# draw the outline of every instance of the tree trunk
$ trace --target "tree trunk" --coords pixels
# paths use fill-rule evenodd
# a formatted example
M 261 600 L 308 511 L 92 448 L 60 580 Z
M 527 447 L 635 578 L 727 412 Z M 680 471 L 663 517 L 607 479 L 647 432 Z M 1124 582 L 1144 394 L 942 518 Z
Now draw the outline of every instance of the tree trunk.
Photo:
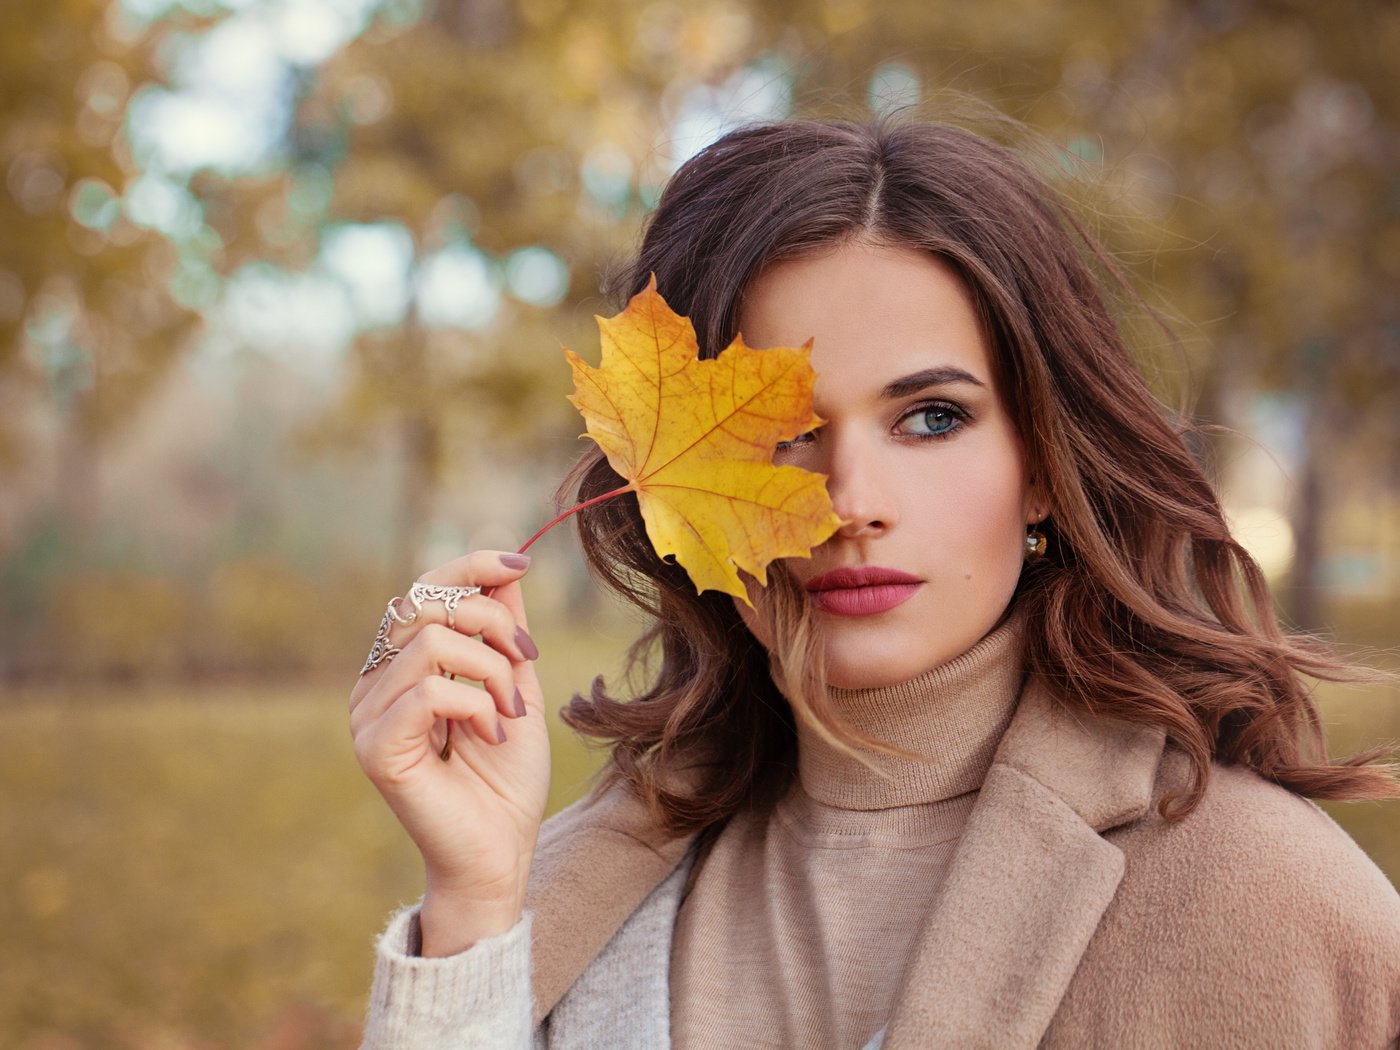
M 402 460 L 402 467 L 394 559 L 397 580 L 405 587 L 430 567 L 422 563 L 436 500 L 437 472 L 440 437 L 436 423 L 423 412 L 405 414 L 399 425 Z
M 442 436 L 430 396 L 426 336 L 418 317 L 415 303 L 411 302 L 403 324 L 403 351 L 396 380 L 400 387 L 398 431 L 401 460 L 400 488 L 393 559 L 397 579 L 404 588 L 430 567 L 422 563 L 436 506 Z
M 62 429 L 59 472 L 52 505 L 58 508 L 67 544 L 73 552 L 87 555 L 95 552 L 100 511 L 100 442 L 83 413 L 70 412 L 67 426 Z
M 1292 526 L 1295 544 L 1294 558 L 1285 593 L 1285 613 L 1294 626 L 1305 631 L 1317 631 L 1323 626 L 1322 563 L 1325 504 L 1321 464 L 1326 461 L 1324 448 L 1325 440 L 1321 409 L 1315 398 L 1310 405 L 1303 436 L 1303 451 L 1297 491 L 1292 510 Z

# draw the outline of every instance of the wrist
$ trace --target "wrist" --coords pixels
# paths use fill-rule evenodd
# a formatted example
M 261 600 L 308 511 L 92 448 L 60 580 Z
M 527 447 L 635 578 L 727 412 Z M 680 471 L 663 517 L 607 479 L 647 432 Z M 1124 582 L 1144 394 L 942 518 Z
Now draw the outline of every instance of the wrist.
M 470 948 L 480 939 L 506 933 L 521 920 L 524 908 L 524 878 L 502 895 L 483 893 L 479 889 L 460 890 L 430 879 L 424 895 L 419 917 L 421 936 L 420 955 L 424 957 L 442 957 L 457 954 Z

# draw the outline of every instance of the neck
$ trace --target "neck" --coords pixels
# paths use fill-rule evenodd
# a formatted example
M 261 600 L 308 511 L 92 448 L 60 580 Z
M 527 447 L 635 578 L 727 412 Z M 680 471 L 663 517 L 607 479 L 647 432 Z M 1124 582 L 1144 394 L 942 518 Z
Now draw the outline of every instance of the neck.
M 979 789 L 989 768 L 995 749 L 1013 714 L 1024 678 L 1024 615 L 1014 608 L 997 627 L 963 655 L 900 684 L 870 689 L 830 689 L 832 703 L 855 731 L 914 753 L 914 759 L 887 755 L 867 749 L 860 750 L 885 776 L 875 773 L 857 758 L 837 749 L 798 719 L 798 774 L 803 791 L 818 802 L 845 809 L 870 810 L 937 802 Z

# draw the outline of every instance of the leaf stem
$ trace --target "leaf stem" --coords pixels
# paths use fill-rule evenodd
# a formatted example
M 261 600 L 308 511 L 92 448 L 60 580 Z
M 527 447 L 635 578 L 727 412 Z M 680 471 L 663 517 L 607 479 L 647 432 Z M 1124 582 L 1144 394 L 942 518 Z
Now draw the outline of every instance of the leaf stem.
M 538 539 L 551 528 L 576 513 L 588 507 L 633 490 L 633 483 L 628 484 L 575 505 L 552 519 L 533 534 L 516 553 L 523 554 Z M 445 739 L 439 753 L 439 758 L 444 762 L 450 759 L 453 749 L 452 743 L 453 719 L 447 719 Z M 484 589 L 484 595 L 488 597 L 492 594 L 495 587 Z
M 588 507 L 633 490 L 635 485 L 630 483 L 575 505 L 571 507 L 551 520 L 534 533 L 519 549 L 517 553 L 523 554 L 538 539 L 546 532 L 553 527 L 574 514 Z

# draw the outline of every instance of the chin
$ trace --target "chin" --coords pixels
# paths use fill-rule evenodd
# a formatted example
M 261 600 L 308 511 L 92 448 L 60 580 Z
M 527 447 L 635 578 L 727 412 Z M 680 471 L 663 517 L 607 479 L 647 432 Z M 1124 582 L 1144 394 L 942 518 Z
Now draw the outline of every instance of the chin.
M 825 676 L 828 686 L 844 690 L 874 689 L 895 685 L 913 678 L 945 661 L 940 659 L 935 662 L 892 659 L 872 649 L 857 655 L 835 654 L 828 652 L 826 657 Z
M 884 674 L 874 673 L 871 668 L 865 667 L 844 673 L 828 668 L 826 677 L 829 688 L 852 691 L 859 690 L 878 689 L 896 685 L 916 675 Z
M 825 652 L 825 678 L 829 686 L 842 689 L 866 689 L 887 687 L 907 681 L 952 661 L 976 645 L 987 633 L 970 623 L 944 623 L 937 624 L 859 625 L 865 629 L 851 630 L 854 625 L 840 624 L 827 641 Z

